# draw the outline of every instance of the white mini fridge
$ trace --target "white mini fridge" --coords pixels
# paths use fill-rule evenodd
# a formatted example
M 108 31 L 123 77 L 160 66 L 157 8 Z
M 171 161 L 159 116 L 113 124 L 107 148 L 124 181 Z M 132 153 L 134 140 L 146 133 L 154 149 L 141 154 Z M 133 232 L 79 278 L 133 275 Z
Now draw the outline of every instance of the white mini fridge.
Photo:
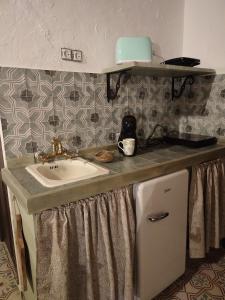
M 178 172 L 157 178 L 134 185 L 134 196 L 136 204 L 137 236 L 137 275 L 136 273 L 137 282 L 136 299 L 141 300 L 150 300 L 162 291 L 185 272 L 186 241 L 187 219 L 188 187 L 188 170 L 183 170 Z

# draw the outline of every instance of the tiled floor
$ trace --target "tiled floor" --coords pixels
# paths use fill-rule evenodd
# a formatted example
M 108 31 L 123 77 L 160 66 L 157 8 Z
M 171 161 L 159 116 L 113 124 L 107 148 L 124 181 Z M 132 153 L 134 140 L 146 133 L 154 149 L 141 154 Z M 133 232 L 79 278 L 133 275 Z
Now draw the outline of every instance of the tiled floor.
M 203 260 L 190 260 L 187 264 L 187 268 L 185 274 L 157 297 L 153 300 L 216 300 L 220 300 L 225 299 L 225 250 L 211 251 L 209 257 Z
M 185 274 L 153 300 L 225 300 L 225 250 L 212 251 L 210 255 L 206 260 L 190 260 L 187 265 L 188 265 Z M 4 244 L 0 242 L 0 300 L 21 300 L 18 289 L 16 284 L 14 267 Z
M 10 257 L 6 247 L 4 243 L 0 242 L 0 300 L 21 300 L 19 291 L 17 287 L 16 280 L 16 276 L 13 264 Z

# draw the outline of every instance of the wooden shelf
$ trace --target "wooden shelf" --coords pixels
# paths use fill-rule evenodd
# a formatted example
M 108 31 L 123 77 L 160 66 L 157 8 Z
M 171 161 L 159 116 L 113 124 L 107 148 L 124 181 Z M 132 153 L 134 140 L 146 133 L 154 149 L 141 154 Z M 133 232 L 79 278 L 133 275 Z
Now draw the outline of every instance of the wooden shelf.
M 173 65 L 161 64 L 143 63 L 139 62 L 133 62 L 129 63 L 126 63 L 113 66 L 113 67 L 105 69 L 101 72 L 106 74 L 119 73 L 125 71 L 129 74 L 140 75 L 158 76 L 163 77 L 185 77 L 191 75 L 195 76 L 196 75 L 211 75 L 216 74 L 216 71 L 213 69 L 204 68 L 190 67 L 177 66 Z

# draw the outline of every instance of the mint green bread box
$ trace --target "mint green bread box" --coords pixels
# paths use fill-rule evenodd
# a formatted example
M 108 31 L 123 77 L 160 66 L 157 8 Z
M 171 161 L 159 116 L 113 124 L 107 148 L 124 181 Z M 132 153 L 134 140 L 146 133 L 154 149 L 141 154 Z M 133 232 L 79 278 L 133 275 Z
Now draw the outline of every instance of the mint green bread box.
M 116 64 L 118 64 L 130 62 L 151 62 L 152 58 L 152 45 L 151 41 L 149 37 L 121 37 L 117 40 L 116 47 Z

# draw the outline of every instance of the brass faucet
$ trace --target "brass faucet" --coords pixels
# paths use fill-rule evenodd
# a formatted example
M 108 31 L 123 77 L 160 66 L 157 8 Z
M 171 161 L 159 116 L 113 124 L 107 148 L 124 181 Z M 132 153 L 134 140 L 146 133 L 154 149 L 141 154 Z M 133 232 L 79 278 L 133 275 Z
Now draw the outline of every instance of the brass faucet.
M 52 146 L 52 151 L 47 153 L 43 152 L 39 152 L 35 154 L 35 159 L 38 161 L 42 162 L 43 164 L 46 162 L 51 162 L 55 161 L 56 158 L 60 158 L 71 159 L 78 157 L 78 149 L 77 149 L 74 151 L 70 151 L 63 147 L 62 144 L 61 140 L 58 138 L 54 137 L 51 142 Z

